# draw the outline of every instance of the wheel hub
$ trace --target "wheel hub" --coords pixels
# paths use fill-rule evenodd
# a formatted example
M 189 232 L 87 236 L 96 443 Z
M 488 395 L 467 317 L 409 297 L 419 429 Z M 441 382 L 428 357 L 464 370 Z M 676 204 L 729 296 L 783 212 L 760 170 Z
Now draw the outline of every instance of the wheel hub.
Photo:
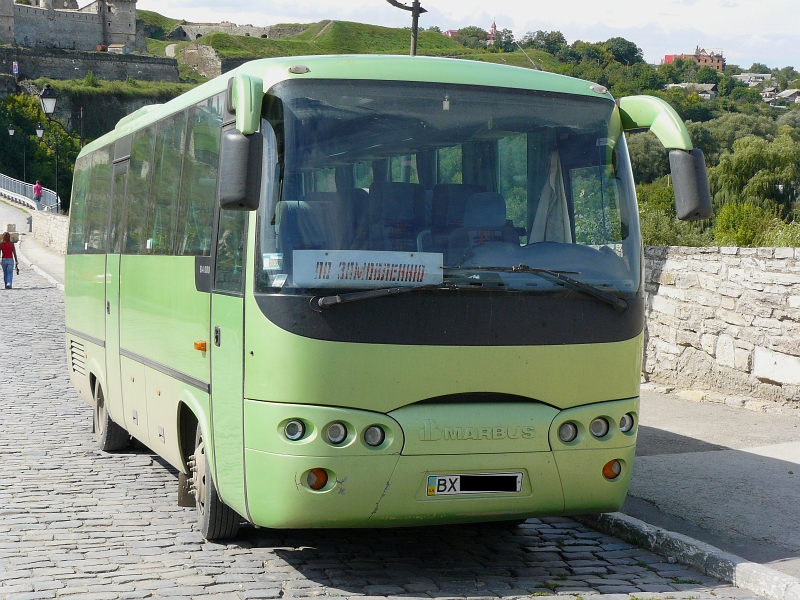
M 201 439 L 195 450 L 191 463 L 192 479 L 192 487 L 194 492 L 196 504 L 200 513 L 203 514 L 205 510 L 206 475 L 206 463 L 204 441 Z

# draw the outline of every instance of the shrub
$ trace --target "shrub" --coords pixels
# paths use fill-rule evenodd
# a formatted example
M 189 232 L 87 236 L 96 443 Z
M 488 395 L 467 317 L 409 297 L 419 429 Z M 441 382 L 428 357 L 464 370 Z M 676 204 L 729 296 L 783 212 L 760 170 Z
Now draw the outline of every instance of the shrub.
M 714 233 L 714 238 L 720 245 L 745 247 L 757 245 L 774 222 L 776 218 L 774 208 L 765 208 L 754 203 L 733 201 L 727 203 L 721 208 L 717 217 Z
M 792 247 L 796 248 L 800 247 L 800 222 L 796 221 L 788 223 L 778 219 L 775 219 L 770 226 L 760 237 L 758 241 L 760 246 L 769 247 Z

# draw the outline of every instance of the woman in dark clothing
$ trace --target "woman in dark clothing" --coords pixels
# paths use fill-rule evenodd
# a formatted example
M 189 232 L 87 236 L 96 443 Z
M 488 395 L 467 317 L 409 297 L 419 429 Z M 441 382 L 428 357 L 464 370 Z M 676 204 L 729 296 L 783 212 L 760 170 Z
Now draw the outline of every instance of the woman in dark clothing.
M 2 257 L 2 266 L 4 278 L 5 289 L 11 289 L 12 285 L 13 273 L 16 262 L 18 261 L 15 247 L 8 232 L 2 234 L 2 243 L 0 243 L 0 253 Z

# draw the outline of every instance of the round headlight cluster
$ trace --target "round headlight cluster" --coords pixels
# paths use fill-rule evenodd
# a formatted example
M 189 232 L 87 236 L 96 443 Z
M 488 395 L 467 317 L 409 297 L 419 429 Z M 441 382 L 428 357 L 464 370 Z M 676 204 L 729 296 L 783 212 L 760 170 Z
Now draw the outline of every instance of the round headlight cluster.
M 620 419 L 619 424 L 620 431 L 624 433 L 631 431 L 634 425 L 634 418 L 631 413 L 627 413 Z
M 304 423 L 296 418 L 286 423 L 284 430 L 284 434 L 287 439 L 291 441 L 296 441 L 302 439 L 305 434 L 306 429 Z
M 606 419 L 602 417 L 598 417 L 593 420 L 590 425 L 590 430 L 593 436 L 600 438 L 605 437 L 609 432 L 610 428 L 609 423 Z
M 558 432 L 559 439 L 563 442 L 568 443 L 573 441 L 577 438 L 578 432 L 578 428 L 574 423 L 570 422 L 565 422 L 559 427 Z
M 326 433 L 326 437 L 329 442 L 334 445 L 338 445 L 344 442 L 347 438 L 348 434 L 347 428 L 342 422 L 334 422 L 327 427 Z
M 385 441 L 386 437 L 385 431 L 379 425 L 373 425 L 364 430 L 364 440 L 366 444 L 372 447 L 380 446 Z

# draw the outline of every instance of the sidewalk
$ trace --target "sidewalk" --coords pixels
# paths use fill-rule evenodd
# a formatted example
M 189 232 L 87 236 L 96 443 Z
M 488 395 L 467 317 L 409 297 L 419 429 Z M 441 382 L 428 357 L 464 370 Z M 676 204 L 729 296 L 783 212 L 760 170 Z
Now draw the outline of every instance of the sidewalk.
M 628 497 L 621 512 L 657 526 L 695 538 L 751 561 L 800 578 L 800 410 L 784 409 L 779 415 L 753 411 L 718 403 L 690 401 L 653 386 L 643 385 L 641 395 L 641 417 L 634 470 Z
M 33 270 L 53 285 L 63 290 L 65 270 L 64 266 L 65 258 L 62 254 L 46 246 L 34 238 L 29 229 L 29 212 L 25 210 L 0 201 L 0 228 L 6 223 L 14 223 L 17 231 L 20 235 L 20 241 L 17 249 L 21 265 L 21 276 L 25 276 L 23 269 L 27 267 Z

